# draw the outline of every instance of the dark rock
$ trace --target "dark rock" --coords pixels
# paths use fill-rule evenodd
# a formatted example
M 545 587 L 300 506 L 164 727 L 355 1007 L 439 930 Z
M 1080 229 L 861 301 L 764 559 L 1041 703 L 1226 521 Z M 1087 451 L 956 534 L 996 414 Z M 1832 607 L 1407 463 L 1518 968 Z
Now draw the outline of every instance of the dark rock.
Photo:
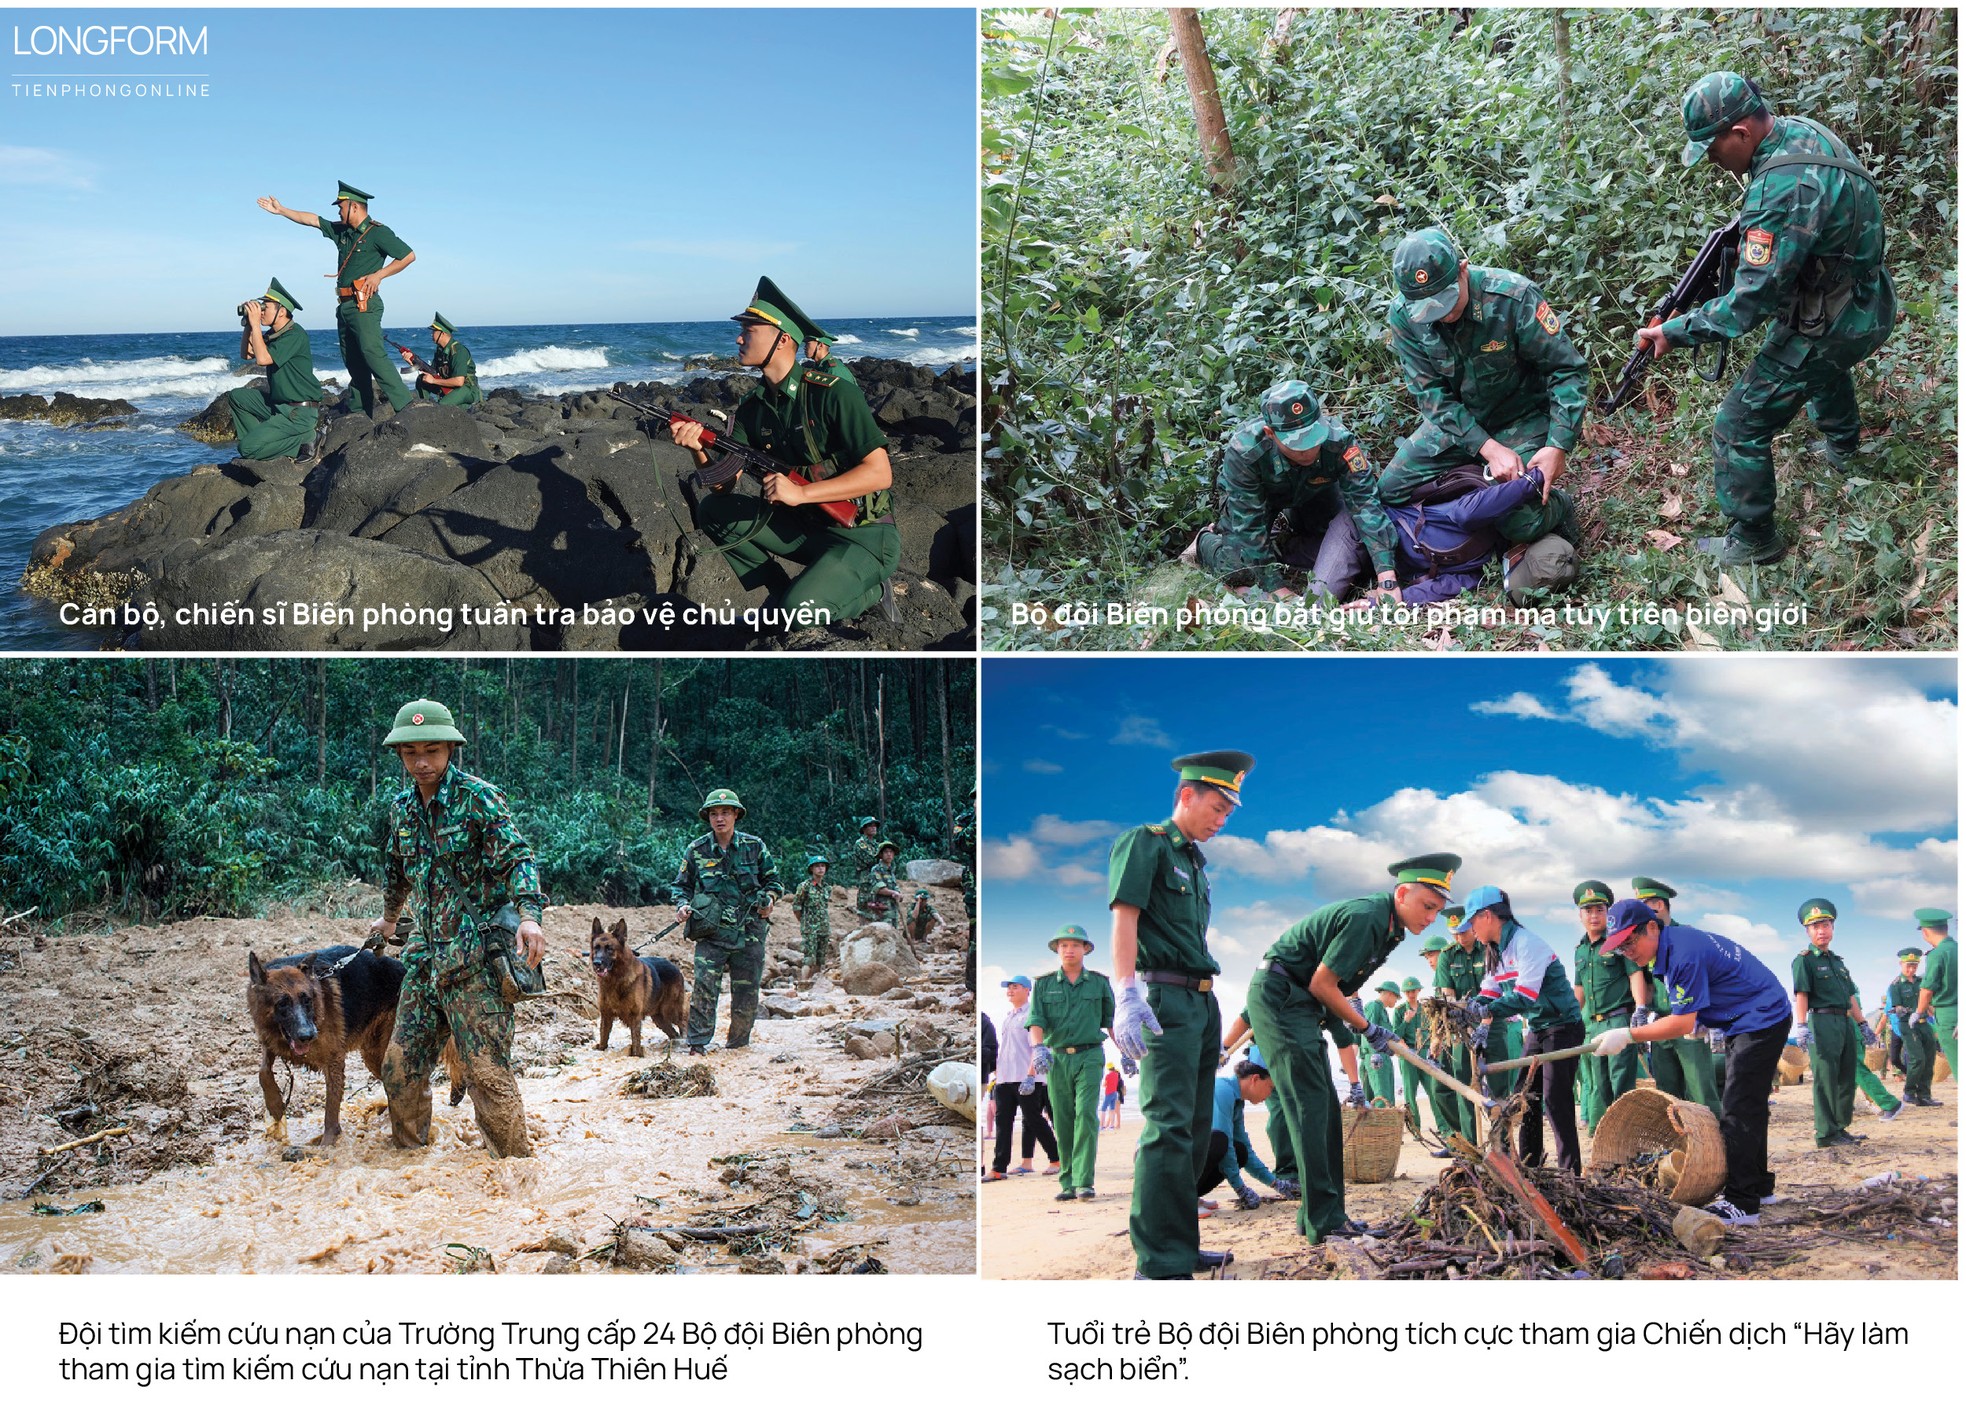
M 343 442 L 337 442 L 345 424 L 366 421 L 359 413 L 338 418 L 319 463 L 307 476 L 308 508 L 306 526 L 370 537 L 382 536 L 404 519 L 452 494 L 474 474 L 492 466 L 479 424 L 463 408 L 429 405 L 410 409 Z
M 236 442 L 237 435 L 227 394 L 220 394 L 204 411 L 177 425 L 178 430 L 199 441 L 215 446 Z M 265 390 L 268 382 L 263 379 L 254 379 L 250 386 Z
M 140 410 L 126 400 L 85 398 L 58 391 L 48 399 L 30 394 L 0 398 L 0 419 L 44 421 L 54 426 L 67 426 L 94 423 L 136 415 Z
M 130 505 L 90 521 L 65 524 L 41 533 L 30 552 L 29 565 L 46 565 L 67 575 L 137 571 L 155 580 L 168 563 L 205 550 L 210 538 L 219 537 L 250 517 L 257 492 L 262 510 L 256 524 L 275 514 L 272 509 L 280 503 L 253 469 L 264 465 L 235 462 L 226 466 L 202 465 L 186 475 L 161 481 Z

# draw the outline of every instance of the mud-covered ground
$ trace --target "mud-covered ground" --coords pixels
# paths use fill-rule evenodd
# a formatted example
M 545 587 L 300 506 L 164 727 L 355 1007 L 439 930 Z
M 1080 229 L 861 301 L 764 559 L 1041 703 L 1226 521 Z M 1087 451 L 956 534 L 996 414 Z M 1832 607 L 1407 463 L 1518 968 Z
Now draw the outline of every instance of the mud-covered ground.
M 787 903 L 772 918 L 764 1005 L 749 1049 L 671 1062 L 708 1065 L 714 1096 L 654 1098 L 622 1092 L 629 1077 L 664 1060 L 664 1035 L 647 1023 L 644 1059 L 631 1059 L 622 1025 L 599 1054 L 595 984 L 584 959 L 592 919 L 626 917 L 637 948 L 674 918 L 672 910 L 557 906 L 546 912 L 550 982 L 561 996 L 520 1005 L 514 1053 L 536 1155 L 498 1162 L 485 1153 L 468 1102 L 450 1109 L 440 1069 L 431 1147 L 419 1152 L 392 1147 L 381 1088 L 351 1053 L 340 1144 L 321 1148 L 322 1078 L 295 1072 L 284 1138 L 270 1135 L 257 1077 L 259 1054 L 246 1011 L 246 960 L 358 941 L 377 901 L 350 901 L 347 918 L 208 919 L 89 935 L 0 937 L 0 1270 L 20 1271 L 343 1272 L 678 1270 L 969 1272 L 974 1268 L 973 1123 L 936 1103 L 918 1083 L 923 1058 L 954 1050 L 972 1059 L 973 1001 L 962 987 L 962 926 L 932 936 L 919 974 L 883 998 L 852 998 L 831 978 L 798 986 L 796 922 Z M 901 1056 L 855 1060 L 842 1040 L 879 1020 L 899 1024 Z M 662 1237 L 661 1227 L 763 1225 L 766 1233 L 714 1242 Z M 653 947 L 691 972 L 680 931 Z M 838 889 L 832 911 L 836 935 L 859 923 Z M 944 919 L 964 919 L 959 892 L 933 891 Z M 61 1151 L 63 1144 L 126 1127 L 128 1131 Z

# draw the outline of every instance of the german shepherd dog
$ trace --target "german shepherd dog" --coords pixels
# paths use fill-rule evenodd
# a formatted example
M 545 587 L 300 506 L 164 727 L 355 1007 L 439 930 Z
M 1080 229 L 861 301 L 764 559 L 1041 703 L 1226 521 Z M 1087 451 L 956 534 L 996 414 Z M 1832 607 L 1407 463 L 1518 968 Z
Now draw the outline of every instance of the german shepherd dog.
M 607 931 L 597 917 L 593 920 L 589 958 L 599 986 L 600 1027 L 597 1050 L 607 1052 L 612 1025 L 618 1019 L 626 1024 L 631 1034 L 630 1057 L 645 1057 L 641 1036 L 643 1017 L 652 1018 L 672 1042 L 682 1038 L 687 1021 L 688 998 L 680 968 L 665 957 L 642 958 L 628 947 L 626 919 L 619 920 Z

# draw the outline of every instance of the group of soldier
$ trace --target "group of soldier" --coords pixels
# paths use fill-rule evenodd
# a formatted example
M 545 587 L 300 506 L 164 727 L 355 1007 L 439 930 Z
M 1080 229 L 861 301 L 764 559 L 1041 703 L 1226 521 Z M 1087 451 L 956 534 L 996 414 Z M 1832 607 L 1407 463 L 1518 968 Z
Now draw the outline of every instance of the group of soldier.
M 1421 419 L 1382 473 L 1303 379 L 1283 379 L 1263 394 L 1260 412 L 1230 433 L 1222 462 L 1223 505 L 1182 557 L 1228 579 L 1252 581 L 1249 598 L 1284 598 L 1284 566 L 1309 567 L 1306 596 L 1343 599 L 1362 584 L 1366 600 L 1438 601 L 1475 586 L 1491 560 L 1503 558 L 1505 590 L 1518 604 L 1532 590 L 1566 587 L 1577 578 L 1578 519 L 1570 491 L 1559 484 L 1581 435 L 1587 388 L 1586 363 L 1550 302 L 1532 280 L 1509 270 L 1469 265 L 1445 230 L 1430 228 L 1406 236 L 1394 252 L 1390 342 Z M 1841 140 L 1813 120 L 1772 113 L 1750 79 L 1718 71 L 1693 84 L 1682 103 L 1688 167 L 1705 158 L 1745 181 L 1734 282 L 1714 298 L 1640 329 L 1637 343 L 1656 358 L 1677 347 L 1736 340 L 1769 323 L 1768 339 L 1726 395 L 1712 431 L 1716 492 L 1728 533 L 1698 543 L 1724 565 L 1773 562 L 1788 549 L 1775 521 L 1776 481 L 1771 442 L 1806 404 L 1821 436 L 1811 455 L 1841 473 L 1857 472 L 1862 428 L 1851 369 L 1885 343 L 1896 319 L 1896 298 L 1885 262 L 1883 215 L 1875 181 Z
M 734 475 L 698 504 L 698 521 L 748 589 L 770 581 L 774 556 L 802 567 L 783 593 L 784 609 L 824 614 L 828 624 L 845 624 L 878 604 L 893 610 L 888 582 L 899 566 L 900 538 L 893 516 L 888 446 L 849 368 L 829 351 L 834 339 L 766 277 L 736 321 L 739 364 L 757 371 L 761 383 L 732 410 L 730 437 L 807 473 L 803 482 L 768 471 L 759 496 L 739 492 Z M 337 186 L 335 218 L 286 207 L 271 195 L 258 200 L 261 209 L 321 232 L 338 250 L 334 284 L 340 350 L 359 412 L 374 419 L 380 394 L 394 416 L 413 400 L 383 340 L 381 284 L 415 262 L 415 251 L 368 210 L 373 195 L 344 182 Z M 325 392 L 314 373 L 309 337 L 294 317 L 303 307 L 276 277 L 262 298 L 242 303 L 241 355 L 265 372 L 268 387 L 250 386 L 227 394 L 242 459 L 313 458 Z M 414 398 L 468 406 L 481 398 L 475 360 L 441 311 L 430 320 L 434 354 L 418 371 Z M 705 467 L 716 435 L 680 416 L 668 425 L 667 435 Z M 816 510 L 821 503 L 850 506 L 850 524 Z
M 1858 1042 L 1878 1043 L 1858 1005 L 1847 967 L 1832 951 L 1836 906 L 1817 897 L 1797 911 L 1809 942 L 1793 963 L 1789 987 L 1740 943 L 1675 920 L 1673 887 L 1641 876 L 1622 900 L 1600 880 L 1585 880 L 1572 892 L 1582 930 L 1569 963 L 1522 922 L 1506 890 L 1484 884 L 1453 900 L 1458 855 L 1432 852 L 1391 863 L 1391 889 L 1323 906 L 1285 930 L 1265 954 L 1249 985 L 1246 1014 L 1225 1034 L 1214 985 L 1221 970 L 1206 944 L 1211 902 L 1203 846 L 1238 808 L 1251 756 L 1214 751 L 1175 759 L 1180 777 L 1170 817 L 1123 833 L 1111 849 L 1109 879 L 1114 977 L 1098 1012 L 1088 1005 L 1063 1020 L 1031 1016 L 1035 1078 L 1058 1074 L 1063 1033 L 1097 1063 L 1105 1035 L 1141 1070 L 1141 1116 L 1129 1225 L 1139 1279 L 1181 1279 L 1234 1258 L 1200 1248 L 1197 1201 L 1224 1175 L 1247 1208 L 1263 1201 L 1237 1174 L 1238 1163 L 1265 1179 L 1241 1130 L 1240 1103 L 1267 1100 L 1277 1195 L 1299 1201 L 1298 1228 L 1309 1242 L 1372 1232 L 1346 1212 L 1341 1108 L 1326 1045 L 1337 1046 L 1351 1105 L 1396 1104 L 1390 1054 L 1406 1065 L 1405 1102 L 1414 1121 L 1423 1082 L 1439 1138 L 1477 1144 L 1480 1118 L 1507 1101 L 1522 1161 L 1581 1171 L 1578 1080 L 1585 1133 L 1647 1072 L 1656 1088 L 1714 1111 L 1726 1150 L 1727 1182 L 1710 1210 L 1728 1225 L 1751 1225 L 1776 1193 L 1768 1156 L 1769 1098 L 1786 1045 L 1810 1049 L 1818 1147 L 1846 1146 Z M 1929 1106 L 1933 1050 L 1957 1057 L 1957 962 L 1947 911 L 1923 910 L 1916 915 L 1927 949 L 1906 948 L 1886 1006 L 1904 1040 L 1908 1104 Z M 1359 995 L 1407 935 L 1425 936 L 1438 919 L 1447 933 L 1424 943 L 1435 999 L 1423 1000 L 1421 978 L 1379 979 L 1367 1005 Z M 1245 1034 L 1255 1043 L 1231 1080 L 1214 1076 Z M 1879 1115 L 1895 1117 L 1901 1104 L 1886 1096 Z M 1083 1196 L 1086 1178 L 1060 1187 Z

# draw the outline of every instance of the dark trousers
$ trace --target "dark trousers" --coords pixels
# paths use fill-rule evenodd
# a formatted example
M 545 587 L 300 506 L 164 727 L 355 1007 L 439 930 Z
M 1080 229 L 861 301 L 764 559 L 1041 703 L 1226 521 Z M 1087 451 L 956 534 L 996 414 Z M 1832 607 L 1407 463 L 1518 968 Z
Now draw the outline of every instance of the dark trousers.
M 1546 1112 L 1557 1141 L 1556 1167 L 1580 1175 L 1581 1159 L 1576 1120 L 1575 1091 L 1578 1060 L 1571 1058 L 1534 1065 L 1541 1087 L 1529 1087 L 1529 1101 L 1519 1130 L 1519 1151 L 1525 1164 L 1540 1166 L 1544 1164 L 1544 1120 Z M 1531 1056 L 1577 1046 L 1585 1040 L 1582 1020 L 1560 1024 L 1546 1030 L 1525 1030 L 1522 1056 Z
M 1030 1095 L 1019 1094 L 1020 1083 L 999 1083 L 994 1089 L 996 1110 L 993 1170 L 1003 1172 L 1009 1170 L 1012 1142 L 1012 1125 L 1021 1111 L 1023 1122 L 1021 1158 L 1028 1163 L 1041 1144 L 1049 1162 L 1058 1161 L 1058 1151 L 1052 1127 L 1044 1115 L 1048 1100 L 1047 1087 L 1041 1082 Z
M 1221 1168 L 1228 1151 L 1229 1142 L 1227 1134 L 1219 1131 L 1211 1131 L 1209 1149 L 1203 1170 L 1197 1182 L 1197 1198 L 1208 1195 L 1222 1184 L 1225 1178 Z M 1237 1146 L 1238 1167 L 1246 1169 L 1250 1159 L 1248 1147 Z
M 1774 1193 L 1774 1175 L 1768 1168 L 1769 1096 L 1791 1025 L 1785 1020 L 1755 1032 L 1726 1037 L 1727 1066 L 1719 1120 L 1726 1154 L 1727 1180 L 1722 1196 L 1745 1213 L 1758 1214 L 1761 1199 Z

